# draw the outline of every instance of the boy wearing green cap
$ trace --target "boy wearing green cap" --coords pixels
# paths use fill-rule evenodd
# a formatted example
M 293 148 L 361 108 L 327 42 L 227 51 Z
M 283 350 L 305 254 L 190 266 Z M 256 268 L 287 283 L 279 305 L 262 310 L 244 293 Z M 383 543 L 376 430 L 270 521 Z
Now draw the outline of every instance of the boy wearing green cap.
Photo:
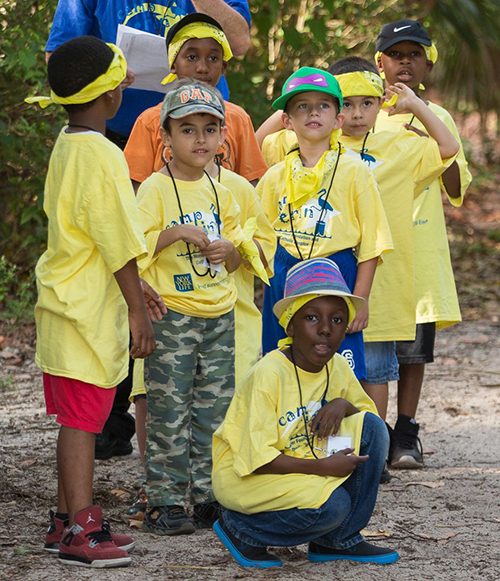
M 305 259 L 316 257 L 330 257 L 337 263 L 351 291 L 368 300 L 377 262 L 382 254 L 392 249 L 392 241 L 377 187 L 369 169 L 359 160 L 347 155 L 339 140 L 343 117 L 341 110 L 342 96 L 338 83 L 332 75 L 319 69 L 305 67 L 300 69 L 286 81 L 281 96 L 273 104 L 274 109 L 284 109 L 282 120 L 286 128 L 294 131 L 298 142 L 288 152 L 284 161 L 271 168 L 258 185 L 263 207 L 279 238 L 274 266 L 276 271 L 269 288 L 265 289 L 263 324 L 263 349 L 265 353 L 275 348 L 284 334 L 271 308 L 282 296 L 286 275 L 291 266 Z M 366 305 L 352 322 L 340 351 L 348 360 L 358 379 L 364 379 L 365 372 L 362 330 L 368 323 L 368 311 Z
M 363 308 L 364 301 L 350 292 L 336 264 L 327 258 L 315 258 L 292 266 L 287 276 L 284 296 L 273 308 L 288 337 L 281 349 L 270 352 L 246 376 L 235 394 L 223 423 L 213 436 L 213 483 L 215 495 L 225 509 L 213 529 L 240 565 L 259 568 L 280 567 L 283 562 L 267 551 L 267 546 L 291 546 L 309 542 L 308 559 L 313 562 L 344 560 L 381 564 L 392 563 L 398 559 L 398 552 L 366 543 L 359 532 L 369 523 L 377 495 L 378 484 L 388 447 L 388 435 L 384 423 L 376 414 L 375 406 L 357 381 L 347 361 L 337 353 L 347 328 Z
M 461 322 L 460 311 L 451 262 L 442 202 L 441 190 L 444 190 L 450 203 L 456 207 L 460 207 L 472 178 L 461 145 L 454 163 L 442 175 L 440 179 L 435 179 L 415 200 L 413 206 L 413 228 L 415 253 L 416 337 L 415 341 L 398 341 L 396 347 L 399 366 L 398 397 L 398 417 L 392 437 L 390 460 L 393 468 L 419 468 L 423 466 L 423 457 L 418 445 L 419 426 L 415 420 L 426 364 L 433 362 L 435 330 Z M 422 84 L 438 58 L 438 52 L 423 26 L 417 21 L 406 19 L 384 25 L 376 41 L 376 61 L 381 75 L 388 85 L 401 81 L 419 95 L 423 88 Z M 377 119 L 376 131 L 399 131 L 407 124 L 425 131 L 421 122 L 409 112 L 394 116 L 382 112 Z M 460 143 L 460 137 L 452 117 L 446 109 L 434 103 L 423 100 L 448 128 Z

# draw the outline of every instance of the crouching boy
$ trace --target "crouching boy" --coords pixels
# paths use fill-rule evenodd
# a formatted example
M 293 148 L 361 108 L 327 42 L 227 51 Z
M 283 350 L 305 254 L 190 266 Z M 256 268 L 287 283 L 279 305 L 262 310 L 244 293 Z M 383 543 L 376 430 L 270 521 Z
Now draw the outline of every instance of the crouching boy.
M 384 422 L 377 416 L 375 405 L 364 392 L 345 359 L 337 353 L 348 326 L 365 301 L 351 294 L 336 264 L 326 257 L 303 261 L 292 268 L 287 275 L 284 298 L 276 303 L 273 310 L 288 335 L 281 347 L 265 356 L 241 382 L 224 421 L 214 435 L 212 484 L 215 496 L 226 509 L 214 526 L 215 532 L 240 565 L 265 568 L 282 565 L 281 560 L 267 552 L 267 546 L 291 546 L 309 542 L 308 560 L 316 562 L 341 559 L 375 563 L 391 563 L 398 559 L 398 552 L 366 543 L 360 533 L 370 519 L 377 496 L 378 484 L 388 449 L 388 437 Z M 342 443 L 329 436 L 346 438 Z

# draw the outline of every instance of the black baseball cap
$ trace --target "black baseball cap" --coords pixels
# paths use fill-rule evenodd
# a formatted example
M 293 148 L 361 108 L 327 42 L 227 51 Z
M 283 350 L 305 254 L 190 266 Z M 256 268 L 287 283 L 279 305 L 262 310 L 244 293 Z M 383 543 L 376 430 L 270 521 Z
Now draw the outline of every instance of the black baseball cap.
M 432 42 L 423 26 L 417 21 L 409 19 L 404 19 L 389 23 L 383 26 L 376 40 L 375 48 L 377 52 L 383 52 L 395 44 L 404 41 L 412 41 L 425 46 L 432 46 Z
M 222 26 L 213 18 L 208 15 L 201 13 L 192 13 L 185 16 L 173 25 L 169 30 L 166 37 L 166 41 L 167 51 L 170 44 L 175 34 L 180 30 L 186 26 L 192 23 L 200 22 L 204 22 L 210 24 L 223 31 Z

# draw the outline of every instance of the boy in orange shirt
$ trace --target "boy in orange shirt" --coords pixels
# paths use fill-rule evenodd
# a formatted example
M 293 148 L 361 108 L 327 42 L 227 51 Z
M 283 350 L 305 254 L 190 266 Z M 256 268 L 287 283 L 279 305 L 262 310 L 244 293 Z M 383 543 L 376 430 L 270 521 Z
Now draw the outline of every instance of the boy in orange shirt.
M 171 28 L 166 39 L 171 74 L 164 81 L 174 80 L 175 76 L 180 78 L 189 77 L 216 86 L 220 78 L 227 69 L 227 62 L 232 56 L 228 41 L 219 23 L 208 15 L 196 13 L 188 15 Z M 254 185 L 264 175 L 267 167 L 256 139 L 254 129 L 249 115 L 240 107 L 230 102 L 225 102 L 227 134 L 216 155 L 216 163 L 244 177 Z M 130 169 L 130 176 L 136 189 L 148 176 L 162 168 L 167 160 L 165 156 L 166 151 L 160 136 L 160 115 L 161 103 L 141 114 L 135 124 L 124 152 Z

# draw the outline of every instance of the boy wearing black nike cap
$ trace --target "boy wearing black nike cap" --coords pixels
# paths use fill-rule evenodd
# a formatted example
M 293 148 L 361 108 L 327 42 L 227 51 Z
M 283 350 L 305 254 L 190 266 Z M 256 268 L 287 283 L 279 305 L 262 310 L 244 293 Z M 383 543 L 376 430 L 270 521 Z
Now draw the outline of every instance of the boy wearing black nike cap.
M 398 400 L 398 417 L 391 440 L 390 462 L 393 468 L 423 468 L 423 455 L 417 444 L 419 427 L 415 420 L 416 413 L 424 376 L 425 364 L 433 361 L 435 330 L 459 322 L 461 318 L 451 263 L 442 203 L 441 190 L 445 191 L 451 204 L 459 207 L 472 178 L 461 146 L 455 162 L 419 196 L 415 199 L 413 210 L 415 257 L 415 284 L 417 309 L 416 314 L 417 328 L 415 341 L 397 341 L 397 353 L 399 365 Z M 423 82 L 437 61 L 438 51 L 425 29 L 418 21 L 403 19 L 383 26 L 377 38 L 375 59 L 381 75 L 389 86 L 397 82 L 403 83 L 412 89 L 446 125 L 460 144 L 459 135 L 451 115 L 443 108 L 422 98 L 420 92 L 424 89 Z M 409 124 L 422 131 L 423 125 L 409 113 L 391 116 L 382 111 L 377 118 L 376 131 L 400 131 L 403 124 Z

